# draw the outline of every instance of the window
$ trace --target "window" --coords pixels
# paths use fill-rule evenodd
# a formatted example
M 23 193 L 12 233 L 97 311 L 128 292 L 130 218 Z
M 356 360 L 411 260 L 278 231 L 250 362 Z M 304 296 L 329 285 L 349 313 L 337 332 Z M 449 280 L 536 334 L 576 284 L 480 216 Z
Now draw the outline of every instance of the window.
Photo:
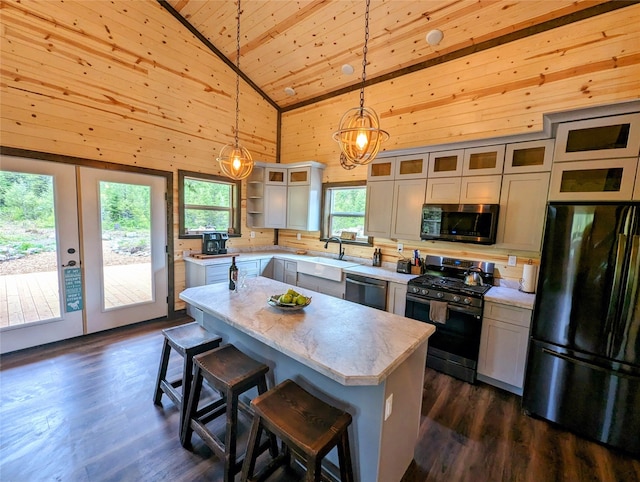
M 364 234 L 366 198 L 366 181 L 356 181 L 358 182 L 328 183 L 323 185 L 323 225 L 322 238 L 326 239 L 332 236 L 336 236 L 347 242 L 356 243 L 371 244 L 371 239 Z M 349 233 L 355 233 L 354 239 L 349 239 Z
M 203 232 L 214 231 L 227 232 L 231 235 L 240 235 L 240 192 L 241 182 L 231 180 L 225 177 L 179 170 L 179 200 L 180 238 L 199 238 Z

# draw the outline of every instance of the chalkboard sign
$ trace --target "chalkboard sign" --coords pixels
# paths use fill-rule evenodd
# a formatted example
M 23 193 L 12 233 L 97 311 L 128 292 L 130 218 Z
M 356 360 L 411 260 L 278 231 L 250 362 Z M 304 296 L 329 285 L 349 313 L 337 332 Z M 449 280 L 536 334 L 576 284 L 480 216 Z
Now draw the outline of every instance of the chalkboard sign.
M 65 268 L 64 271 L 65 306 L 65 312 L 70 312 L 82 310 L 83 306 L 81 269 L 78 267 L 73 268 Z

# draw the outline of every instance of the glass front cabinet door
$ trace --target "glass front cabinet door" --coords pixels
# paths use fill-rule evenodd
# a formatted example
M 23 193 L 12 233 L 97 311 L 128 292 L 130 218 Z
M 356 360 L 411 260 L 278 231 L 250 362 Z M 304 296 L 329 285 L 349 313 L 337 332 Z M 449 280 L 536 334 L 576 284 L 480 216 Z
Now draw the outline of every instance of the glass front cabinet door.
M 553 164 L 549 195 L 549 200 L 556 201 L 627 201 L 632 199 L 638 161 L 638 157 L 632 158 L 609 159 L 562 163 Z
M 554 157 L 554 162 L 617 158 L 638 156 L 640 149 L 640 112 L 622 115 L 603 117 L 559 124 L 557 130 Z

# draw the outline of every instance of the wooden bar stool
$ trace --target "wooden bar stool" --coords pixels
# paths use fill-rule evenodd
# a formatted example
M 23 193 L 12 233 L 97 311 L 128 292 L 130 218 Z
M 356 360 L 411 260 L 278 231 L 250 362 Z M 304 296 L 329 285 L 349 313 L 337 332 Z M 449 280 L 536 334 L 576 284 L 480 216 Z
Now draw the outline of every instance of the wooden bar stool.
M 211 351 L 194 357 L 195 372 L 194 379 L 189 396 L 181 440 L 183 447 L 189 447 L 194 430 L 219 458 L 224 461 L 224 482 L 233 482 L 235 474 L 241 471 L 243 457 L 237 457 L 237 447 L 238 409 L 241 408 L 251 414 L 251 408 L 239 399 L 240 395 L 252 388 L 256 387 L 259 394 L 265 393 L 267 389 L 265 374 L 269 371 L 268 366 L 255 360 L 244 354 L 232 345 L 224 345 Z M 221 395 L 221 399 L 198 410 L 202 387 L 204 380 Z M 225 441 L 221 441 L 205 424 L 226 413 Z M 262 446 L 261 451 L 270 446 L 272 456 L 277 456 L 277 443 L 274 436 L 270 436 L 269 441 Z
M 341 482 L 352 482 L 354 478 L 349 446 L 348 433 L 347 429 L 352 420 L 351 415 L 316 398 L 291 380 L 285 380 L 274 388 L 252 400 L 251 405 L 255 412 L 242 473 L 242 482 L 262 480 L 272 473 L 281 465 L 290 463 L 290 450 L 300 454 L 306 459 L 306 481 L 321 481 L 321 461 L 331 449 L 337 446 L 339 461 Z M 283 453 L 271 461 L 257 477 L 253 476 L 257 457 L 259 441 L 263 428 L 283 441 Z
M 162 394 L 166 394 L 180 410 L 179 434 L 182 430 L 186 408 L 186 399 L 189 393 L 193 377 L 193 357 L 197 355 L 218 347 L 222 339 L 219 335 L 210 333 L 195 322 L 182 325 L 162 330 L 164 341 L 160 363 L 154 395 L 154 404 L 160 405 Z M 184 358 L 182 378 L 171 382 L 166 379 L 168 365 L 172 348 Z M 182 388 L 178 392 L 178 387 Z

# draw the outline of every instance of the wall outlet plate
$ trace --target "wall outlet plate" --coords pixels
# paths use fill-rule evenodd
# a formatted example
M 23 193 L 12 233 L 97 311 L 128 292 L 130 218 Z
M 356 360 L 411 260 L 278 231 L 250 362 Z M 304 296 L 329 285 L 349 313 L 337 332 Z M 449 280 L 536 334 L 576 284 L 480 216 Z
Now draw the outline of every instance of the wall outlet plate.
M 301 240 L 301 233 L 298 232 L 296 235 L 297 240 Z
M 403 245 L 402 243 L 398 243 L 397 246 L 397 251 L 400 253 L 404 252 L 403 251 Z
M 385 409 L 384 418 L 385 422 L 388 419 L 392 412 L 393 396 L 393 394 L 390 394 L 387 398 L 385 402 Z
M 514 255 L 509 255 L 508 258 L 508 266 L 515 267 L 517 264 L 517 257 Z
M 255 238 L 255 233 L 256 232 L 252 231 L 250 233 L 250 238 Z

